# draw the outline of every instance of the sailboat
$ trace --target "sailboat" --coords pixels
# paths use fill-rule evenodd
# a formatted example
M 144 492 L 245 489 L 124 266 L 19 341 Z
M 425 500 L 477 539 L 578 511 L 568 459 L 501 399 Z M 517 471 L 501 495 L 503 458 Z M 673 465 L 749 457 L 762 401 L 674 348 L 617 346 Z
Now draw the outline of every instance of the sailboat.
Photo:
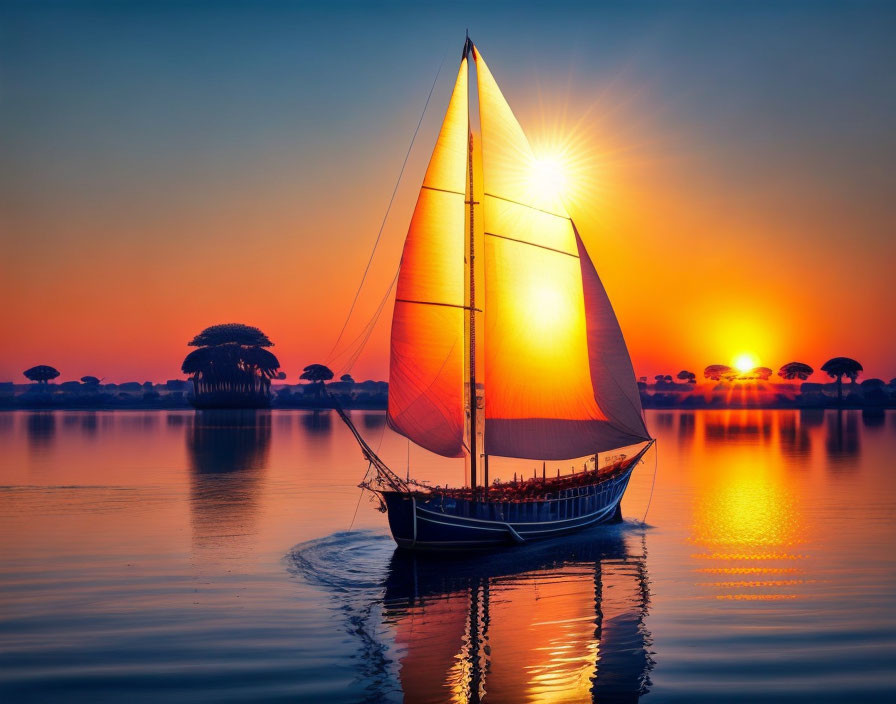
M 632 473 L 654 442 L 645 426 L 637 384 L 622 332 L 594 265 L 559 194 L 539 178 L 540 163 L 477 47 L 467 36 L 453 92 L 413 212 L 401 259 L 392 321 L 387 422 L 389 427 L 424 449 L 445 457 L 467 458 L 469 486 L 457 488 L 432 487 L 398 476 L 377 456 L 341 409 L 336 409 L 359 442 L 373 475 L 361 485 L 378 494 L 397 545 L 414 550 L 465 549 L 529 543 L 621 518 L 620 503 Z M 489 484 L 489 456 L 542 461 L 542 476 Z M 580 472 L 548 478 L 546 461 L 592 458 Z M 478 131 L 471 116 L 469 69 L 474 65 L 478 92 Z M 600 453 L 615 453 L 611 462 L 600 465 Z M 619 449 L 641 446 L 629 457 Z

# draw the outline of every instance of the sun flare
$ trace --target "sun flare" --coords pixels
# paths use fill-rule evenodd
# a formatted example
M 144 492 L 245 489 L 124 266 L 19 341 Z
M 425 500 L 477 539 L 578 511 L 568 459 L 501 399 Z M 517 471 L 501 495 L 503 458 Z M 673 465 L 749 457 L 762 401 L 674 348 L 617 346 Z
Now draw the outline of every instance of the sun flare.
M 551 155 L 540 158 L 535 158 L 531 164 L 529 177 L 530 181 L 530 188 L 541 196 L 550 200 L 561 199 L 567 194 L 568 184 L 567 170 L 561 158 L 557 155 Z
M 734 358 L 733 365 L 739 372 L 746 372 L 751 370 L 758 366 L 759 362 L 757 357 L 751 353 L 748 352 L 744 352 L 739 354 Z

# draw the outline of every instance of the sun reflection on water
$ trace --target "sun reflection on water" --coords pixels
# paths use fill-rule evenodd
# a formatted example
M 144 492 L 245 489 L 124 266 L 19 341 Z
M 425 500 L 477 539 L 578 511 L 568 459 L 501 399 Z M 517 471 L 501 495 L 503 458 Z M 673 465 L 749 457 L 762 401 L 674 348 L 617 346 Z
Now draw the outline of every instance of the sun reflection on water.
M 779 415 L 726 413 L 705 413 L 700 416 L 706 457 L 696 463 L 695 494 L 690 541 L 706 550 L 691 557 L 698 561 L 743 563 L 695 567 L 697 574 L 750 575 L 756 579 L 698 582 L 714 599 L 746 599 L 769 600 L 797 598 L 793 590 L 807 583 L 800 579 L 775 579 L 774 575 L 799 573 L 800 569 L 790 563 L 805 557 L 798 548 L 807 541 L 800 497 L 781 460 L 782 447 L 787 442 L 756 442 L 758 438 L 771 439 L 778 435 L 792 436 L 797 431 L 791 418 L 781 427 Z

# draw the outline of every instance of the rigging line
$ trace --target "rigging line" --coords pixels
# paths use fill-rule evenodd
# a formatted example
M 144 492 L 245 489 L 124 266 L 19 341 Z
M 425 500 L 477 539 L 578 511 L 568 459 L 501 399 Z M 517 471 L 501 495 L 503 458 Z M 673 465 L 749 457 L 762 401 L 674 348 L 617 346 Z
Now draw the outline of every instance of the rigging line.
M 366 333 L 367 328 L 370 323 L 369 319 L 364 325 L 358 335 L 342 350 L 332 357 L 332 362 L 334 362 L 348 353 L 349 357 L 350 358 L 355 346 L 362 338 Z
M 379 453 L 385 436 L 385 432 L 388 425 L 388 408 L 386 411 L 386 417 L 382 426 L 380 430 L 380 433 L 375 451 L 375 453 Z
M 425 102 L 424 107 L 414 131 L 386 210 L 365 269 L 342 328 L 335 342 L 328 355 L 329 358 L 340 342 L 349 322 L 367 276 L 375 253 L 396 195 L 413 146 L 423 120 L 432 95 L 446 58 L 443 56 Z
M 352 519 L 347 532 L 351 532 L 356 519 L 361 500 L 364 494 L 364 490 L 365 489 L 361 488 L 358 501 L 356 505 Z M 366 481 L 371 469 L 372 463 L 370 463 L 366 472 L 362 480 L 362 484 Z
M 360 332 L 345 348 L 332 357 L 332 362 L 334 362 L 348 353 L 347 360 L 351 360 L 363 347 L 366 343 L 367 339 L 362 340 L 362 338 L 368 338 L 371 331 L 371 326 L 375 326 L 385 304 L 388 300 L 392 290 L 398 278 L 398 273 L 397 271 L 392 281 L 370 319 L 365 323 Z M 361 341 L 357 349 L 354 346 Z M 351 361 L 350 365 L 355 362 Z
M 376 326 L 381 314 L 398 279 L 399 274 L 397 270 L 390 287 L 387 290 L 374 315 L 368 325 L 366 334 L 356 350 L 351 357 L 346 370 L 342 373 L 349 373 L 365 347 L 371 336 Z
M 393 289 L 398 281 L 399 270 L 396 270 L 395 274 L 392 278 L 392 282 L 389 286 L 376 309 L 376 311 L 370 319 L 365 327 L 366 333 L 356 349 L 349 358 L 348 365 L 349 371 L 355 365 L 368 342 L 385 308 Z
M 655 485 L 657 471 L 658 459 L 658 446 L 656 440 L 654 440 L 654 445 L 655 463 L 653 477 L 647 506 L 642 520 L 642 524 L 646 525 L 646 519 L 651 503 Z

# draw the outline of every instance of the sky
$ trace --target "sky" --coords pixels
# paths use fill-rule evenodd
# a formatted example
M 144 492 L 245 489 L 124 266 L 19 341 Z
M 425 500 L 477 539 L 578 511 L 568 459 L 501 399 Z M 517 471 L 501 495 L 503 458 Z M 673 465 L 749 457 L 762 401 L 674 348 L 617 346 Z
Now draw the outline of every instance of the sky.
M 695 370 L 748 353 L 768 367 L 799 359 L 817 368 L 830 356 L 854 356 L 870 377 L 896 377 L 896 295 L 892 280 L 896 249 L 896 4 L 862 2 L 571 2 L 502 3 L 0 2 L 0 330 L 0 380 L 25 381 L 21 371 L 38 363 L 56 366 L 63 381 L 89 374 L 114 382 L 177 379 L 189 339 L 208 325 L 225 322 L 255 324 L 269 335 L 288 379 L 295 381 L 305 364 L 324 361 L 346 372 L 346 358 L 330 355 L 369 256 L 430 88 L 435 86 L 346 337 L 352 341 L 371 318 L 395 274 L 408 221 L 457 71 L 465 32 L 468 28 L 538 154 L 562 151 L 571 185 L 568 206 L 611 297 L 639 376 Z M 357 378 L 387 378 L 390 306 L 386 306 L 363 352 L 349 371 Z

